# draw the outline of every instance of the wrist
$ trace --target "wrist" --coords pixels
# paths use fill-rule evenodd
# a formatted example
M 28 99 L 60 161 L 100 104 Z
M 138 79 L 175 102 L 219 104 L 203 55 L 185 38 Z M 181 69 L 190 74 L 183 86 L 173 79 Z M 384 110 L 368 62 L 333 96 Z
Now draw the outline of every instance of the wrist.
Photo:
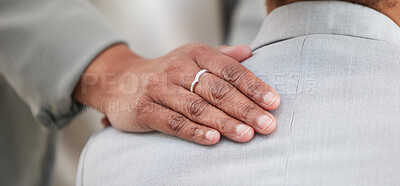
M 105 106 L 118 91 L 117 77 L 129 66 L 133 65 L 135 60 L 140 60 L 141 58 L 130 50 L 127 45 L 122 44 L 118 44 L 110 47 L 105 50 L 94 59 L 88 66 L 82 75 L 80 79 L 73 92 L 72 97 L 76 100 L 93 108 L 99 111 L 104 113 L 106 108 Z

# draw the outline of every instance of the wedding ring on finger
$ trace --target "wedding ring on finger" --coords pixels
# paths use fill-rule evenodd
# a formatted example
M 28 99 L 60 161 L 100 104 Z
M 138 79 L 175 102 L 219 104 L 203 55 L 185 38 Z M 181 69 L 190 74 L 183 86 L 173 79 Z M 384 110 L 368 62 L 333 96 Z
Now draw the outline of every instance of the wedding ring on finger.
M 197 73 L 194 80 L 191 85 L 190 90 L 192 92 L 194 92 L 194 89 L 195 87 L 198 83 L 201 76 L 207 72 L 209 71 L 205 69 L 203 69 Z

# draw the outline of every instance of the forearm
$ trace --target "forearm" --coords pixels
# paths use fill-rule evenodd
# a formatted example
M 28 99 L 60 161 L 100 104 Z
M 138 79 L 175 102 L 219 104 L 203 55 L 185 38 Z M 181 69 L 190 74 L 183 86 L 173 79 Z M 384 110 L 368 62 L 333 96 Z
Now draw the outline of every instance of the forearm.
M 123 41 L 117 33 L 103 21 L 101 17 L 87 1 L 77 0 L 39 0 L 35 1 L 25 0 L 1 0 L 0 5 L 0 46 L 1 50 L 0 59 L 0 72 L 19 95 L 29 106 L 37 120 L 46 126 L 53 128 L 60 128 L 66 125 L 80 110 L 80 106 L 71 99 L 72 92 L 82 73 L 90 62 L 102 51 L 110 46 Z

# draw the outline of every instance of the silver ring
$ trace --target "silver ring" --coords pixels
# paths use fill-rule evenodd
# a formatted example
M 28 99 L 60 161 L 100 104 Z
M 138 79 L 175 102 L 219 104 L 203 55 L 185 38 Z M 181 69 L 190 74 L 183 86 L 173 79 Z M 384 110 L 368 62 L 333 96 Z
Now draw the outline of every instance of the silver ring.
M 196 74 L 196 75 L 194 80 L 191 85 L 190 91 L 193 92 L 194 92 L 194 89 L 198 82 L 199 82 L 199 79 L 204 73 L 209 72 L 205 69 L 204 69 L 200 71 Z

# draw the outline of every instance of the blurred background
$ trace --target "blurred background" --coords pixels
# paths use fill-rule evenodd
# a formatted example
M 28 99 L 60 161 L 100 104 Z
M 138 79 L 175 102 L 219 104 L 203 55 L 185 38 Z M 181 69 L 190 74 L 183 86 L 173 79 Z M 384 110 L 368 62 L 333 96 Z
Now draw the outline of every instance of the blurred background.
M 124 36 L 133 51 L 145 58 L 153 58 L 158 57 L 167 53 L 175 48 L 188 43 L 199 42 L 207 44 L 211 46 L 228 45 L 250 44 L 256 35 L 266 14 L 265 0 L 91 0 L 91 2 L 112 26 Z M 52 185 L 57 186 L 68 186 L 75 185 L 75 179 L 78 162 L 81 151 L 89 137 L 97 131 L 103 129 L 100 121 L 103 115 L 93 110 L 89 110 L 76 118 L 73 123 L 63 130 L 59 136 L 57 143 L 57 153 L 54 177 L 53 176 Z

